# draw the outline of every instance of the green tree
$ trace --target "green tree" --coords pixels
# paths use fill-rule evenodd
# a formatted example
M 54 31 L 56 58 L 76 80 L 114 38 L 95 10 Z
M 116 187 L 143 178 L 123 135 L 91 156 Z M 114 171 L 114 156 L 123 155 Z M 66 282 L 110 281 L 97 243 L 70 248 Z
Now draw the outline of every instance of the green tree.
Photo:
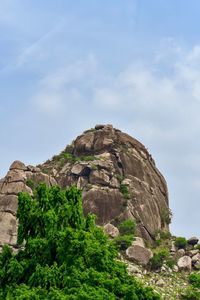
M 179 249 L 183 249 L 181 248 L 185 249 L 187 245 L 187 241 L 186 238 L 182 237 L 176 237 L 175 242 L 175 246 Z
M 44 184 L 40 184 L 37 188 L 33 197 L 26 193 L 20 193 L 17 215 L 19 220 L 18 237 L 19 251 L 15 255 L 8 246 L 4 246 L 3 251 L 0 255 L 0 299 L 13 300 L 42 300 L 46 299 L 55 300 L 113 300 L 117 299 L 132 300 L 142 299 L 151 300 L 161 299 L 158 295 L 153 292 L 151 288 L 142 286 L 135 278 L 128 276 L 125 265 L 115 260 L 117 253 L 114 243 L 110 242 L 101 229 L 95 225 L 95 220 L 94 216 L 90 214 L 85 218 L 83 213 L 81 192 L 76 187 L 72 187 L 66 190 L 62 190 L 56 186 L 49 188 Z

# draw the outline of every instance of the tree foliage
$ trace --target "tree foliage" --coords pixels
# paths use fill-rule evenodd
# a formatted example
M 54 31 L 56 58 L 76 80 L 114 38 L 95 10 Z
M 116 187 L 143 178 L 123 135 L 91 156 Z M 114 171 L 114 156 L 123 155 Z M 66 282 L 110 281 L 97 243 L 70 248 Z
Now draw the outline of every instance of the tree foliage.
M 179 249 L 185 249 L 187 245 L 187 241 L 186 238 L 182 237 L 176 237 L 175 242 L 175 246 Z
M 76 187 L 72 187 L 66 190 L 62 190 L 57 186 L 49 188 L 44 184 L 40 184 L 37 188 L 33 197 L 26 193 L 19 193 L 19 202 L 17 216 L 19 220 L 18 237 L 19 250 L 15 255 L 8 246 L 4 246 L 3 251 L 0 255 L 0 299 L 13 300 L 41 300 L 45 299 L 56 300 L 112 300 L 116 299 L 133 300 L 141 299 L 150 300 L 161 299 L 158 295 L 153 292 L 151 288 L 144 287 L 132 277 L 128 276 L 125 266 L 116 260 L 117 251 L 114 246 L 103 233 L 102 229 L 96 226 L 94 215 L 89 214 L 85 219 L 83 213 L 81 192 Z

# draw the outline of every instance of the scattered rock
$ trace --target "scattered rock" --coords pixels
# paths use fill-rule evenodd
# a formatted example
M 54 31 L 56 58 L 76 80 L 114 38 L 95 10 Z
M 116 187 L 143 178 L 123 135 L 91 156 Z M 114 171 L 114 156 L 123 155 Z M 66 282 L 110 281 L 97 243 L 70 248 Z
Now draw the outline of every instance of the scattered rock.
M 193 256 L 192 257 L 192 262 L 196 263 L 196 262 L 200 263 L 200 253 L 198 253 Z
M 190 257 L 188 256 L 184 256 L 180 258 L 179 259 L 177 264 L 179 269 L 180 270 L 191 271 L 192 265 L 192 261 Z
M 173 252 L 177 252 L 176 251 L 175 241 L 172 241 L 171 246 L 171 250 L 169 251 Z
M 185 255 L 185 250 L 183 249 L 178 249 L 177 253 L 179 257 L 181 257 Z
M 118 228 L 113 225 L 109 223 L 104 226 L 104 231 L 109 237 L 113 238 L 119 235 L 119 231 Z
M 145 247 L 144 240 L 143 239 L 139 237 L 135 237 L 132 243 L 132 246 L 137 245 L 142 246 L 140 247 Z
M 137 274 L 141 274 L 142 272 L 137 266 L 130 264 L 129 264 L 127 268 L 127 270 L 130 275 Z
M 176 265 L 173 266 L 173 271 L 177 273 L 179 270 L 178 266 Z
M 199 250 L 197 249 L 195 250 L 191 250 L 186 253 L 191 257 L 199 253 Z
M 156 283 L 157 286 L 162 287 L 166 284 L 165 283 L 163 279 L 159 279 Z
M 161 268 L 161 272 L 166 272 L 166 266 L 163 265 Z
M 199 240 L 197 237 L 190 237 L 192 238 L 188 239 L 188 244 L 193 246 L 197 244 Z

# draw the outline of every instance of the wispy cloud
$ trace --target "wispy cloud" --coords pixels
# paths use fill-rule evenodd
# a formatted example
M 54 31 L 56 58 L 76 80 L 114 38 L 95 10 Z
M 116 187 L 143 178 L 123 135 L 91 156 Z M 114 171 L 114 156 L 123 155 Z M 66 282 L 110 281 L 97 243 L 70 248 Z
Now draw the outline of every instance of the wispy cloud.
M 92 54 L 87 59 L 78 61 L 70 65 L 65 66 L 54 71 L 41 79 L 38 85 L 38 89 L 35 95 L 31 98 L 31 102 L 34 107 L 41 113 L 52 116 L 56 117 L 61 114 L 65 113 L 71 106 L 75 108 L 77 104 L 81 102 L 84 96 L 83 90 L 88 88 L 88 81 L 92 82 L 91 81 L 96 72 L 97 63 L 95 58 Z
M 53 39 L 56 34 L 62 29 L 65 23 L 65 21 L 61 19 L 55 26 L 43 34 L 34 41 L 28 46 L 27 46 L 18 54 L 16 56 L 12 61 L 7 64 L 0 69 L 0 72 L 10 72 L 18 69 L 24 67 L 25 64 L 28 64 L 29 67 L 33 65 L 36 61 L 41 61 L 45 60 L 48 55 L 46 44 L 49 40 Z

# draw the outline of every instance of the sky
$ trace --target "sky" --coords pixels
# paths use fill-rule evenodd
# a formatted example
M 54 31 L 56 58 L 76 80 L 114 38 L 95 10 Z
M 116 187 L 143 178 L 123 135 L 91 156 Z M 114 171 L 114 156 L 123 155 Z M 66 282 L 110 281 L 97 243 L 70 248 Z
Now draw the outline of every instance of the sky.
M 196 235 L 200 238 L 200 134 L 200 0 L 194 0 L 72 0 L 33 0 L 0 0 L 0 138 L 1 142 L 0 153 L 0 177 L 5 176 L 12 162 L 17 159 L 33 165 L 43 162 L 59 152 L 78 135 L 97 124 L 111 124 L 136 138 L 144 144 L 155 160 L 157 166 L 167 180 L 169 192 L 170 206 L 173 212 L 171 230 L 174 235 L 188 237 Z

